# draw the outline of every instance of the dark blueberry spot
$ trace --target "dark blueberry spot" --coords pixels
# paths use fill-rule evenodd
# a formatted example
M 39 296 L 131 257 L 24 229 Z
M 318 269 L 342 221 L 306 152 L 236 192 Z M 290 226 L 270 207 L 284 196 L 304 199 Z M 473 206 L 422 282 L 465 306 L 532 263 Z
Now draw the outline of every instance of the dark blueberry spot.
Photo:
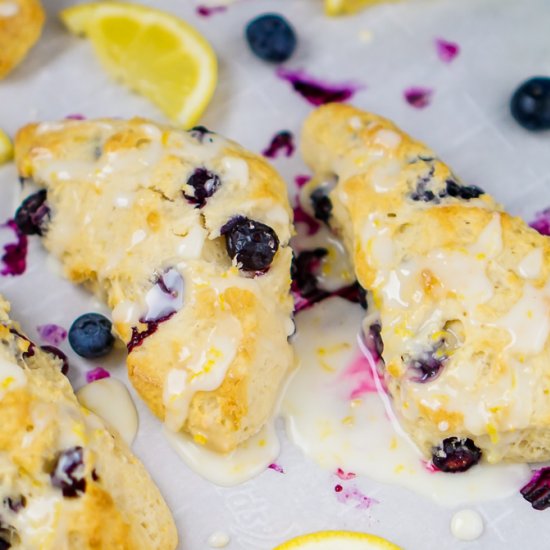
M 189 191 L 183 193 L 186 199 L 191 203 L 196 205 L 196 207 L 201 208 L 206 204 L 206 199 L 213 195 L 221 185 L 221 181 L 218 175 L 209 171 L 204 168 L 197 168 L 187 181 L 187 185 L 193 188 Z
M 50 475 L 52 485 L 62 490 L 63 496 L 67 498 L 74 498 L 85 492 L 86 488 L 86 482 L 84 475 L 83 448 L 79 446 L 68 449 L 59 453 L 51 472 Z
M 3 245 L 3 253 L 0 258 L 0 266 L 4 263 L 4 267 L 0 271 L 0 275 L 19 276 L 25 272 L 27 263 L 28 239 L 18 226 L 15 220 L 9 220 L 3 224 L 0 224 L 0 228 L 8 228 L 15 233 L 16 241 L 7 243 Z
M 130 340 L 127 344 L 128 353 L 132 352 L 137 347 L 141 346 L 141 345 L 145 339 L 153 334 L 157 331 L 159 324 L 169 320 L 177 311 L 173 311 L 168 314 L 154 320 L 147 321 L 140 318 L 140 322 L 146 325 L 145 330 L 139 331 L 137 327 L 132 327 L 132 332 Z
M 243 271 L 252 271 L 261 272 L 267 270 L 271 264 L 279 246 L 279 240 L 274 230 L 265 224 L 241 216 L 233 219 L 223 226 L 220 233 L 226 237 L 226 248 L 229 256 L 236 261 Z
M 27 351 L 23 352 L 22 355 L 23 358 L 28 358 L 34 356 L 35 350 L 34 352 L 35 346 L 35 345 L 29 338 L 22 334 L 18 332 L 15 328 L 11 327 L 10 328 L 10 333 L 14 334 L 15 335 L 19 338 L 27 342 L 28 346 Z
M 420 357 L 412 359 L 408 362 L 408 366 L 413 373 L 411 380 L 415 382 L 423 383 L 431 381 L 438 377 L 444 365 L 445 355 L 437 359 L 433 353 L 425 353 Z
M 316 218 L 328 224 L 330 218 L 332 213 L 333 206 L 329 195 L 330 189 L 326 186 L 321 186 L 314 190 L 311 194 L 310 198 L 315 217 Z
M 294 137 L 292 133 L 285 130 L 286 131 L 281 131 L 274 135 L 269 145 L 262 153 L 265 156 L 273 159 L 279 156 L 279 152 L 283 152 L 284 156 L 289 157 L 293 154 L 295 148 L 294 141 Z
M 17 513 L 26 506 L 26 499 L 24 495 L 20 495 L 17 497 L 5 497 L 3 500 L 3 505 L 15 513 Z
M 411 195 L 412 200 L 417 201 L 429 202 L 434 201 L 435 197 L 435 193 L 427 187 L 432 183 L 432 178 L 435 172 L 435 170 L 432 165 L 425 175 L 420 176 L 417 181 L 415 191 Z
M 367 348 L 373 355 L 377 361 L 382 359 L 384 347 L 383 341 L 381 335 L 381 325 L 378 321 L 369 326 L 369 328 L 365 337 L 365 343 Z
M 0 529 L 0 550 L 9 550 L 12 546 L 11 542 L 12 536 L 12 528 L 2 526 Z
M 367 290 L 357 283 L 358 288 L 358 292 L 359 302 L 361 306 L 364 310 L 368 310 Z
M 444 472 L 453 473 L 463 472 L 475 465 L 480 461 L 483 452 L 478 448 L 470 438 L 449 437 L 443 440 L 442 444 L 432 449 L 432 460 L 434 465 L 440 470 Z
M 275 14 L 265 14 L 257 17 L 248 23 L 245 32 L 246 38 L 251 49 L 254 54 L 263 60 L 276 63 L 285 61 L 290 58 L 295 49 L 297 41 L 295 33 L 289 22 L 282 16 Z
M 96 482 L 100 481 L 100 477 L 97 473 L 95 469 L 93 469 L 91 473 L 92 480 Z
M 75 320 L 69 330 L 68 337 L 69 342 L 74 351 L 79 355 L 86 358 L 96 358 L 104 356 L 110 352 L 114 344 L 114 338 L 112 334 L 112 325 L 111 321 L 101 314 L 95 313 L 88 313 L 81 316 Z
M 452 197 L 459 198 L 466 200 L 477 198 L 483 194 L 485 194 L 483 190 L 476 186 L 467 186 L 459 185 L 456 181 L 452 180 L 446 180 L 446 190 L 440 193 L 440 196 L 443 197 L 447 195 Z
M 43 189 L 26 198 L 17 210 L 14 217 L 15 222 L 23 234 L 28 235 L 37 234 L 41 236 L 43 235 L 50 218 L 50 210 L 46 202 L 47 196 L 47 191 Z
M 213 133 L 205 127 L 200 125 L 190 128 L 189 132 L 191 136 L 201 143 L 203 143 L 205 136 Z
M 61 371 L 63 375 L 67 375 L 69 368 L 69 364 L 67 356 L 61 350 L 54 346 L 49 345 L 45 345 L 40 348 L 41 350 L 50 354 L 62 361 Z
M 532 478 L 520 491 L 522 495 L 527 501 L 531 503 L 532 507 L 537 510 L 543 510 L 550 507 L 550 467 L 545 467 L 535 472 Z
M 293 258 L 291 273 L 294 285 L 303 298 L 312 299 L 321 294 L 324 295 L 329 293 L 318 288 L 318 282 L 316 274 L 322 260 L 328 253 L 327 249 L 323 248 L 315 248 L 317 249 L 303 251 L 298 254 L 298 256 Z
M 540 131 L 550 129 L 550 78 L 546 77 L 534 77 L 522 83 L 512 96 L 510 105 L 511 113 L 515 120 L 523 127 L 532 131 Z

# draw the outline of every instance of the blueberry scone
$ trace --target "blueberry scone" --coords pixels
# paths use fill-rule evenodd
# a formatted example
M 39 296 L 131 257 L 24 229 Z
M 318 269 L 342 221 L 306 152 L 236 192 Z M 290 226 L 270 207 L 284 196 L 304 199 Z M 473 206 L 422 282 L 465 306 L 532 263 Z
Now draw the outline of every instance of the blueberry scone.
M 168 507 L 144 468 L 117 434 L 109 432 L 99 418 L 80 406 L 67 379 L 61 372 L 62 365 L 59 358 L 35 346 L 8 317 L 9 305 L 0 296 L 0 415 L 2 419 L 0 434 L 0 548 L 28 550 L 143 550 L 171 550 L 177 546 L 177 533 Z
M 16 160 L 22 178 L 45 188 L 25 199 L 15 219 L 24 232 L 42 234 L 45 247 L 61 260 L 68 279 L 84 284 L 104 298 L 112 309 L 115 331 L 127 345 L 129 378 L 149 407 L 174 432 L 188 432 L 198 443 L 218 452 L 228 452 L 259 430 L 271 414 L 282 383 L 294 360 L 288 338 L 293 331 L 292 300 L 289 294 L 291 254 L 289 245 L 292 215 L 284 182 L 264 160 L 201 126 L 187 132 L 159 126 L 142 119 L 70 121 L 26 126 L 16 138 Z
M 0 79 L 5 76 L 22 61 L 30 49 L 39 39 L 45 19 L 44 11 L 39 0 L 0 0 Z
M 307 191 L 312 209 L 323 216 L 344 239 L 361 285 L 371 291 L 374 306 L 364 322 L 366 347 L 384 360 L 379 362 L 396 412 L 406 430 L 440 470 L 463 471 L 484 457 L 488 462 L 550 460 L 550 240 L 529 228 L 521 219 L 512 217 L 478 187 L 462 183 L 431 149 L 411 138 L 384 118 L 347 106 L 334 104 L 319 108 L 306 121 L 301 145 L 306 162 L 316 174 Z

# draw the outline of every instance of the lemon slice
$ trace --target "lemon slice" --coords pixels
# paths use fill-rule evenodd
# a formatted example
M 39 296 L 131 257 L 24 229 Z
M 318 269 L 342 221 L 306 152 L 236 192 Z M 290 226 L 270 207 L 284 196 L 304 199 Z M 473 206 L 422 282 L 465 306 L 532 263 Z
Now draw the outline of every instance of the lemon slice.
M 13 147 L 12 143 L 7 135 L 0 128 L 0 165 L 9 162 L 13 157 Z
M 389 0 L 325 0 L 325 11 L 328 16 L 335 16 L 355 13 L 368 6 L 384 2 Z
M 297 537 L 275 548 L 274 550 L 401 550 L 399 547 L 383 538 L 371 534 L 343 531 L 324 531 Z
M 110 74 L 157 105 L 170 119 L 186 127 L 192 126 L 200 117 L 212 97 L 217 81 L 217 61 L 213 49 L 203 36 L 186 22 L 170 14 L 154 9 L 129 3 L 109 2 L 95 2 L 73 6 L 62 11 L 60 15 L 63 22 L 73 34 L 89 37 L 100 60 Z

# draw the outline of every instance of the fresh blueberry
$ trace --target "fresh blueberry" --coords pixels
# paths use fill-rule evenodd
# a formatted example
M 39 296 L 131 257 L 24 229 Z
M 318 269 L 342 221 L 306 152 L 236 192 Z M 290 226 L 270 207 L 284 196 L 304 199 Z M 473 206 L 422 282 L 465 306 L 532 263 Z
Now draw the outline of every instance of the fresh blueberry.
M 478 448 L 470 438 L 448 437 L 440 445 L 432 449 L 432 460 L 434 465 L 440 470 L 444 472 L 453 473 L 463 472 L 475 465 L 480 461 L 483 452 Z
M 281 16 L 276 14 L 264 14 L 252 20 L 246 27 L 246 38 L 251 49 L 254 54 L 265 61 L 274 62 L 283 62 L 290 58 L 294 51 L 297 43 L 295 32 L 287 20 Z
M 69 368 L 69 364 L 67 356 L 61 350 L 54 346 L 48 345 L 44 345 L 39 348 L 43 351 L 48 353 L 62 361 L 61 370 L 62 374 L 67 375 Z
M 330 190 L 327 186 L 320 186 L 311 193 L 310 198 L 314 213 L 315 218 L 328 224 L 332 212 L 333 206 L 330 198 L 328 194 Z
M 81 316 L 75 320 L 70 328 L 68 336 L 69 342 L 74 351 L 79 355 L 86 358 L 96 358 L 104 356 L 110 352 L 114 343 L 114 338 L 111 331 L 112 327 L 111 321 L 101 314 L 95 313 L 88 313 Z
M 237 262 L 244 271 L 254 271 L 259 272 L 264 271 L 269 268 L 278 249 L 279 245 L 279 240 L 274 230 L 270 227 L 263 223 L 240 216 L 231 220 L 221 228 L 221 232 L 226 238 L 226 248 L 229 256 Z
M 50 211 L 46 201 L 47 197 L 47 191 L 43 189 L 26 198 L 17 210 L 14 219 L 21 232 L 27 235 L 31 235 L 36 234 L 42 236 L 44 233 L 46 225 L 50 218 Z
M 197 168 L 187 181 L 187 185 L 191 187 L 190 192 L 184 192 L 185 198 L 191 203 L 196 205 L 196 207 L 201 208 L 206 204 L 206 199 L 212 196 L 217 190 L 221 184 L 221 180 L 217 174 L 211 172 L 204 168 Z
M 531 480 L 520 491 L 522 495 L 527 501 L 531 503 L 533 508 L 537 510 L 543 510 L 550 507 L 550 467 L 545 467 L 535 472 Z
M 523 127 L 532 131 L 540 131 L 550 129 L 550 78 L 546 77 L 535 77 L 526 81 L 519 86 L 512 96 L 510 105 L 511 113 L 515 120 Z
M 74 498 L 85 492 L 86 488 L 86 482 L 84 475 L 83 448 L 78 446 L 64 450 L 58 455 L 50 475 L 52 485 L 62 490 L 63 496 L 67 498 Z

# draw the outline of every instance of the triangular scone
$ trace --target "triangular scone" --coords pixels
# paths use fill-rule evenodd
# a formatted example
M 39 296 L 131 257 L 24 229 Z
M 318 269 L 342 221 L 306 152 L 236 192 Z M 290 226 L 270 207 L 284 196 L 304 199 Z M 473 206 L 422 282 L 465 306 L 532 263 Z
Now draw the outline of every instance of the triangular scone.
M 101 420 L 79 404 L 66 377 L 61 372 L 61 361 L 30 342 L 8 315 L 9 305 L 0 296 L 0 507 L 0 547 L 25 550 L 114 550 L 171 550 L 177 547 L 177 533 L 169 509 L 145 469 L 118 435 L 107 430 Z
M 67 121 L 26 126 L 16 137 L 16 159 L 21 176 L 45 188 L 24 204 L 17 219 L 27 232 L 42 232 L 45 247 L 60 259 L 70 280 L 85 284 L 104 298 L 112 309 L 115 330 L 129 348 L 128 370 L 131 381 L 152 411 L 174 431 L 184 430 L 210 449 L 226 453 L 259 431 L 272 412 L 284 378 L 294 362 L 288 337 L 293 331 L 290 279 L 292 215 L 284 182 L 262 158 L 200 126 L 188 132 L 160 126 L 139 118 L 128 121 L 106 119 L 93 121 Z
M 448 465 L 450 472 L 465 468 L 480 459 L 479 448 L 489 462 L 550 460 L 550 240 L 529 228 L 521 219 L 512 217 L 479 188 L 462 184 L 429 148 L 406 135 L 387 119 L 348 106 L 335 104 L 322 107 L 310 115 L 305 124 L 302 141 L 303 156 L 316 175 L 307 191 L 317 204 L 328 192 L 332 205 L 331 226 L 343 236 L 354 263 L 359 283 L 371 291 L 380 317 L 371 316 L 365 328 L 367 344 L 381 352 L 380 321 L 386 382 L 395 408 L 406 430 L 427 455 L 434 453 L 434 463 L 446 468 L 445 461 L 453 455 L 457 463 Z

